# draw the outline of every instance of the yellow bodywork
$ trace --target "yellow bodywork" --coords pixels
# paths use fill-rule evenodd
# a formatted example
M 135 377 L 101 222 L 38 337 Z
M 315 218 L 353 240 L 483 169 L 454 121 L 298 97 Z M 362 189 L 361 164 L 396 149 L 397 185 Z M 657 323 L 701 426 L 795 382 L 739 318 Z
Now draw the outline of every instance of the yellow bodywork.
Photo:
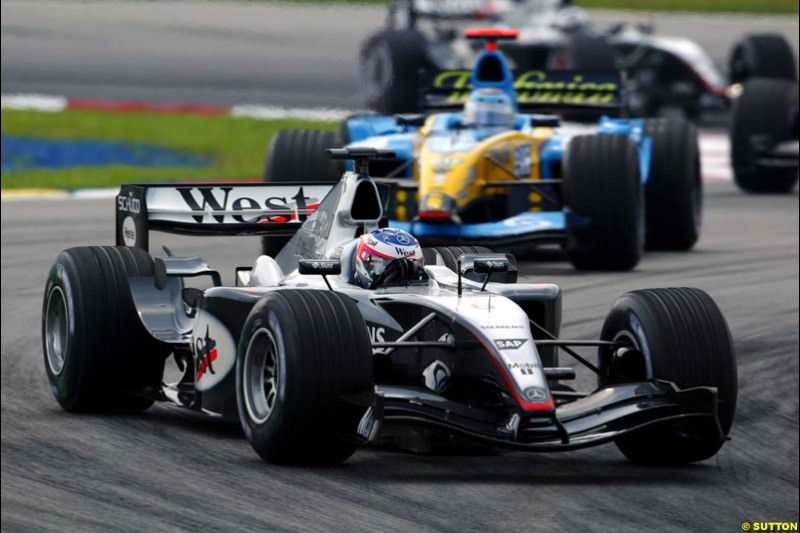
M 415 200 L 419 212 L 457 211 L 485 195 L 508 195 L 510 187 L 499 185 L 492 188 L 491 183 L 498 182 L 540 180 L 540 146 L 554 134 L 553 128 L 534 128 L 527 132 L 512 130 L 494 135 L 477 143 L 472 143 L 468 150 L 463 152 L 448 151 L 444 153 L 435 151 L 435 143 L 429 142 L 431 135 L 442 137 L 448 135 L 454 138 L 465 133 L 453 132 L 430 132 L 436 117 L 430 117 L 420 130 L 416 140 L 414 178 L 418 183 L 418 191 Z M 521 188 L 514 193 L 530 195 L 531 210 L 539 210 L 537 205 L 541 200 L 540 194 Z M 397 205 L 405 204 L 408 192 L 400 189 L 396 194 Z M 401 222 L 408 219 L 405 208 L 398 208 L 396 215 Z

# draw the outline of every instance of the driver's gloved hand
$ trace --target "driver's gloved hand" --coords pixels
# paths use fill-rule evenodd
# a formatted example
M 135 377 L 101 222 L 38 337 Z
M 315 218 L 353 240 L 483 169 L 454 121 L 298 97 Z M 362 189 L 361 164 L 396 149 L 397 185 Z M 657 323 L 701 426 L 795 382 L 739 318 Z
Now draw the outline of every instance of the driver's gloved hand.
M 380 275 L 373 281 L 373 289 L 385 285 L 395 283 L 420 280 L 424 273 L 423 265 L 418 261 L 403 258 L 399 258 L 391 261 Z

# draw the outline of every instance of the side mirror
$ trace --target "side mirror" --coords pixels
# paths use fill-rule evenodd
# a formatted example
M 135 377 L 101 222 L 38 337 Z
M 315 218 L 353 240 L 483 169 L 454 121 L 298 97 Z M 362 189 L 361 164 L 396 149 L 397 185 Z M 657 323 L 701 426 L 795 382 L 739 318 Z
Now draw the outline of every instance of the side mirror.
M 331 275 L 337 275 L 341 273 L 341 264 L 339 260 L 317 259 L 301 259 L 298 263 L 298 272 L 302 275 L 320 275 L 324 276 Z
M 486 274 L 503 273 L 508 272 L 510 264 L 507 258 L 503 256 L 499 256 L 495 257 L 475 257 L 473 264 L 473 269 L 475 273 L 482 274 Z

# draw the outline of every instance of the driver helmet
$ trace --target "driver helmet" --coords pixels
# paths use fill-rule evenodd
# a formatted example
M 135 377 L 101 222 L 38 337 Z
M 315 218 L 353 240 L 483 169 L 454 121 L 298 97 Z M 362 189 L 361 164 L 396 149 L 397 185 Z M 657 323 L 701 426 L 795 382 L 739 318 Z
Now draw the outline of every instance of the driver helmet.
M 514 106 L 510 97 L 503 90 L 492 88 L 483 88 L 473 91 L 464 107 L 463 120 L 466 125 L 481 127 L 502 127 L 509 128 L 513 127 L 516 116 Z
M 360 287 L 369 289 L 374 288 L 375 282 L 390 262 L 396 259 L 408 259 L 423 264 L 424 260 L 421 246 L 415 237 L 403 230 L 390 228 L 383 228 L 364 234 L 359 237 L 355 252 L 354 263 L 355 283 Z

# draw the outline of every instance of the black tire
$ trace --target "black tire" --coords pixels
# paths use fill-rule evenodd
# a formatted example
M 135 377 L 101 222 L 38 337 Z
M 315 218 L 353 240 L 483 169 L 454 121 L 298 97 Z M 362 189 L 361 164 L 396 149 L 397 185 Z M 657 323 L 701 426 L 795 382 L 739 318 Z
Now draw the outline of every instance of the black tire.
M 652 152 L 649 177 L 645 186 L 645 216 L 646 224 L 645 235 L 647 248 L 661 250 L 690 250 L 699 238 L 702 219 L 702 183 L 697 131 L 694 125 L 682 119 L 651 119 L 646 122 L 646 134 L 652 138 Z
M 797 138 L 798 110 L 798 88 L 797 83 L 785 80 L 767 79 L 751 79 L 744 84 L 742 94 L 735 100 L 730 133 L 731 155 L 735 181 L 745 191 L 757 193 L 787 193 L 793 189 L 798 179 L 798 173 L 796 169 L 758 167 L 751 139 L 760 137 L 767 142 L 776 143 Z
M 569 143 L 564 159 L 563 201 L 568 211 L 566 253 L 573 266 L 580 270 L 606 270 L 623 271 L 633 269 L 640 259 L 643 240 L 642 196 L 639 159 L 636 144 L 626 135 L 584 135 L 574 137 Z
M 319 181 L 335 183 L 341 178 L 341 166 L 327 158 L 324 153 L 325 149 L 338 147 L 340 143 L 335 132 L 323 130 L 288 129 L 280 131 L 272 138 L 267 152 L 264 179 L 267 183 L 277 183 L 293 181 Z
M 359 75 L 366 105 L 381 114 L 409 113 L 419 111 L 420 70 L 430 66 L 426 48 L 426 37 L 416 30 L 384 30 L 368 38 L 362 46 L 359 61 Z
M 727 435 L 731 427 L 735 411 L 737 395 L 737 369 L 733 345 L 727 324 L 721 312 L 711 297 L 701 290 L 688 288 L 645 289 L 627 293 L 615 302 L 603 325 L 601 340 L 633 339 L 641 351 L 649 354 L 652 373 L 648 378 L 673 382 L 680 388 L 703 386 L 717 387 L 719 396 L 719 421 L 723 434 Z M 654 465 L 670 465 L 701 461 L 711 457 L 723 446 L 724 440 L 693 438 L 674 424 L 640 431 L 617 439 L 617 446 L 627 458 L 635 463 Z M 600 350 L 601 365 L 608 354 Z
M 797 80 L 797 73 L 794 55 L 791 47 L 787 41 L 782 35 L 774 34 L 752 34 L 746 36 L 734 46 L 729 59 L 729 65 L 730 79 L 732 83 L 743 83 L 748 80 L 755 77 L 781 79 L 793 81 Z
M 344 166 L 327 158 L 324 153 L 325 149 L 339 147 L 340 143 L 335 132 L 320 130 L 287 129 L 280 131 L 272 138 L 267 152 L 264 181 L 268 183 L 297 182 L 326 182 L 335 183 L 339 180 Z M 284 247 L 291 237 L 266 236 L 262 238 L 262 254 L 275 257 Z
M 64 410 L 78 412 L 140 412 L 152 406 L 161 384 L 165 354 L 164 346 L 146 331 L 137 313 L 130 293 L 128 276 L 153 276 L 153 261 L 147 252 L 137 248 L 102 246 L 70 248 L 60 253 L 50 270 L 44 294 L 42 325 L 44 362 L 53 395 Z
M 268 293 L 254 307 L 244 325 L 239 346 L 236 385 L 238 412 L 246 437 L 256 452 L 266 461 L 279 464 L 335 464 L 346 460 L 355 450 L 356 429 L 374 390 L 371 346 L 368 331 L 356 304 L 348 297 L 330 291 L 308 290 L 287 290 Z M 255 357 L 262 352 L 257 343 L 268 340 L 270 335 L 275 339 L 278 374 L 275 398 L 270 410 L 258 410 L 257 393 L 248 393 L 249 368 L 254 368 Z M 361 407 L 343 398 L 361 399 Z

